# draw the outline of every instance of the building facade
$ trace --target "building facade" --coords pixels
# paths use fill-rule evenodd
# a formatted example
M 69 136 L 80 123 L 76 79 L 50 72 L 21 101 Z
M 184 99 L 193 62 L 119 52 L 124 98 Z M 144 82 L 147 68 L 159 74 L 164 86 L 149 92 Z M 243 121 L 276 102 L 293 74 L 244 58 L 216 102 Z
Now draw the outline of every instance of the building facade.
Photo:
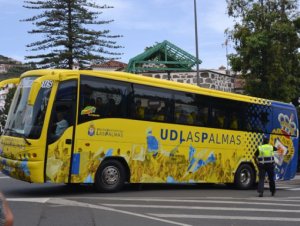
M 199 86 L 212 89 L 229 92 L 236 92 L 236 90 L 241 87 L 237 87 L 236 78 L 235 74 L 231 73 L 229 73 L 225 70 L 210 70 L 202 69 L 200 70 L 199 71 Z M 191 84 L 196 85 L 197 85 L 197 73 L 194 71 L 190 72 L 186 72 L 158 73 L 143 73 L 143 75 L 156 78 L 170 80 L 178 82 Z

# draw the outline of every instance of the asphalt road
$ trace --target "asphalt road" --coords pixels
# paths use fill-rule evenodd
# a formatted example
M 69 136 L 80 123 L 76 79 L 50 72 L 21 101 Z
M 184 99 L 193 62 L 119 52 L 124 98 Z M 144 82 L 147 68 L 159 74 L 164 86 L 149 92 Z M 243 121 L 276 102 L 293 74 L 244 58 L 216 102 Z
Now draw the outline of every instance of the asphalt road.
M 136 185 L 126 186 L 124 190 L 118 193 L 109 194 L 103 193 L 96 193 L 92 186 L 76 186 L 41 184 L 30 184 L 12 179 L 0 174 L 0 188 L 7 197 L 15 218 L 15 226 L 95 226 L 108 226 L 156 225 L 206 225 L 213 226 L 222 225 L 265 226 L 300 225 L 300 175 L 291 181 L 277 183 L 278 190 L 275 197 L 271 197 L 266 184 L 265 196 L 259 199 L 255 190 L 248 190 L 244 191 L 231 189 L 223 185 Z

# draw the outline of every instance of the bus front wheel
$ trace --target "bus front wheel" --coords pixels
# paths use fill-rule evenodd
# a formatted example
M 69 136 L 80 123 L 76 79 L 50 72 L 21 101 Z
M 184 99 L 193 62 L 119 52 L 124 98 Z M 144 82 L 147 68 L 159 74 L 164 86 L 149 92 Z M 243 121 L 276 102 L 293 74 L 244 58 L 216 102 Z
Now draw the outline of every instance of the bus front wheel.
M 95 178 L 95 186 L 98 192 L 115 192 L 120 190 L 123 186 L 125 182 L 125 169 L 122 163 L 116 160 L 107 160 L 101 164 L 96 173 Z
M 253 168 L 248 164 L 241 164 L 235 174 L 235 177 L 234 184 L 236 188 L 244 190 L 252 188 L 254 184 L 254 181 L 255 177 Z

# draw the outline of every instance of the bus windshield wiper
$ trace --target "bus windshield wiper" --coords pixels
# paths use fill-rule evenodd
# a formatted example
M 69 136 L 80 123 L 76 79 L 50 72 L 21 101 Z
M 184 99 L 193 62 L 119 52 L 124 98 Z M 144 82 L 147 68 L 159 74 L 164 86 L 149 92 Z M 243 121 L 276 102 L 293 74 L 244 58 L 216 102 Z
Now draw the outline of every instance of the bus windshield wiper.
M 26 144 L 31 145 L 31 144 L 27 139 L 24 134 L 22 134 L 13 129 L 7 128 L 3 130 L 5 131 L 3 132 L 11 132 L 15 134 L 19 135 L 23 138 L 26 143 Z
M 30 145 L 31 145 L 31 144 L 27 139 L 24 134 L 19 134 L 23 136 L 22 137 L 27 144 Z

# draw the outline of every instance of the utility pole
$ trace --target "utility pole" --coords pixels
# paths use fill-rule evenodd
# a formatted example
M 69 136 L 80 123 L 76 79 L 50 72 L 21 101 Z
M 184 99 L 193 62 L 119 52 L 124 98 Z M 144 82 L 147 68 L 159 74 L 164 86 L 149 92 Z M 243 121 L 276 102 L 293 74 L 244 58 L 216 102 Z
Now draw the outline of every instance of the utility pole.
M 228 40 L 226 37 L 226 39 L 223 45 L 224 45 L 226 49 L 225 48 L 226 52 L 226 74 L 228 70 L 228 64 L 229 66 L 228 59 Z
M 196 68 L 197 73 L 196 75 L 197 81 L 197 85 L 198 87 L 200 82 L 199 73 L 199 62 L 198 45 L 198 39 L 197 18 L 197 13 L 196 0 L 194 0 L 194 11 L 195 27 L 195 39 L 196 55 Z

